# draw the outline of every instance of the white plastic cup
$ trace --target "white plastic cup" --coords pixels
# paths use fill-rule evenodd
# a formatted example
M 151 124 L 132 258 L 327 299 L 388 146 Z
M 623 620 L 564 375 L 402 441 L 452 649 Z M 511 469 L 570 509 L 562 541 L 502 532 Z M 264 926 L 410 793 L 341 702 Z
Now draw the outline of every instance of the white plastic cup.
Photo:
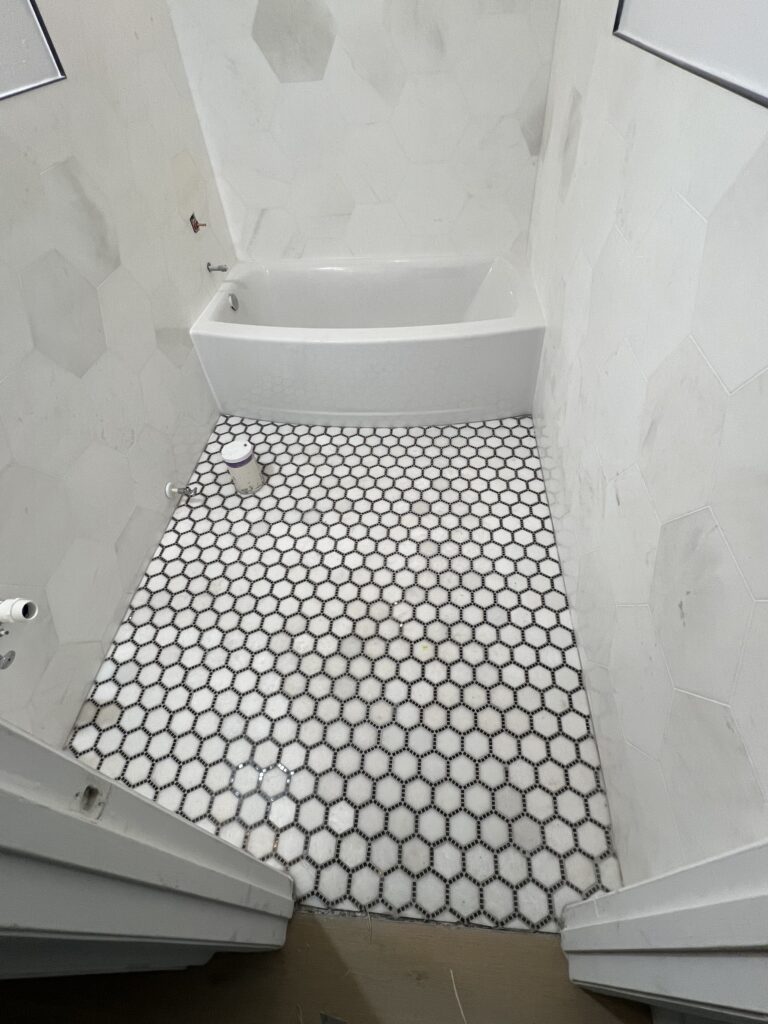
M 241 495 L 249 495 L 258 490 L 263 484 L 263 479 L 260 468 L 254 456 L 253 445 L 245 439 L 239 439 L 229 443 L 222 448 L 221 455 L 237 492 Z

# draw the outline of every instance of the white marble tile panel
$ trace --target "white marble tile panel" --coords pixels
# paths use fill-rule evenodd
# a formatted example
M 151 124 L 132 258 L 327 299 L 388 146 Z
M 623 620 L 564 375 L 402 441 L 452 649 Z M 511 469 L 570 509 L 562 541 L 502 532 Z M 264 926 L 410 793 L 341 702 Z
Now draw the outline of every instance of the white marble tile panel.
M 732 704 L 733 714 L 737 727 L 745 745 L 759 782 L 768 800 L 768 754 L 764 740 L 764 727 L 765 717 L 768 712 L 768 691 L 765 685 L 765 668 L 768 655 L 768 603 L 758 602 L 755 607 L 746 638 Z
M 503 10 L 471 0 L 375 0 L 361 5 L 345 0 L 270 0 L 257 6 L 250 0 L 232 0 L 224 11 L 213 11 L 200 2 L 173 0 L 169 6 L 238 252 L 248 258 L 303 258 L 346 255 L 456 255 L 467 251 L 495 253 L 523 245 L 532 203 L 554 33 L 555 3 L 524 2 Z M 301 170 L 342 180 L 352 203 L 354 245 L 340 235 L 313 230 L 302 187 L 289 188 Z M 388 206 L 376 216 L 365 208 L 394 201 L 404 180 L 423 168 L 433 173 L 434 185 L 425 196 L 445 196 L 447 176 L 456 177 L 467 195 L 493 201 L 468 205 L 434 200 L 438 215 L 419 216 L 420 202 L 400 207 L 407 234 L 389 227 Z
M 710 499 L 726 407 L 726 393 L 694 342 L 688 338 L 661 365 L 649 381 L 641 425 L 642 441 L 639 463 L 646 484 L 660 518 L 664 521 L 702 507 Z
M 624 736 L 628 742 L 653 758 L 658 757 L 665 731 L 672 701 L 673 687 L 663 652 L 657 638 L 648 606 L 624 606 L 617 609 L 617 620 L 610 657 L 610 671 Z
M 693 328 L 693 332 L 705 355 L 728 388 L 734 390 L 768 365 L 763 327 L 768 314 L 768 301 L 759 270 L 768 256 L 768 233 L 759 229 L 760 213 L 768 203 L 766 180 L 768 168 L 768 143 L 765 143 L 744 168 L 709 216 Z
M 768 598 L 768 542 L 765 529 L 766 511 L 766 495 L 768 491 L 768 451 L 765 443 L 768 426 L 768 374 L 764 373 L 728 398 L 712 499 L 712 507 L 740 567 L 754 595 L 762 599 Z
M 768 805 L 759 786 L 729 707 L 693 695 L 677 692 L 673 701 L 667 733 L 661 755 L 661 761 L 686 860 L 715 855 L 764 838 L 768 825 Z
M 587 661 L 586 681 L 625 880 L 636 881 L 734 844 L 719 819 L 731 819 L 730 797 L 716 781 L 697 820 L 682 805 L 701 810 L 706 773 L 736 780 L 754 797 L 750 761 L 755 738 L 742 745 L 727 707 L 680 694 L 674 701 L 717 710 L 718 738 L 699 744 L 692 727 L 667 730 L 661 761 L 656 760 L 661 699 L 629 717 L 632 739 L 624 738 L 618 706 L 625 691 L 635 696 L 651 679 L 664 694 L 662 662 L 648 626 L 649 613 L 675 685 L 720 702 L 739 700 L 739 722 L 760 718 L 760 697 L 747 681 L 734 685 L 755 597 L 765 597 L 759 523 L 765 501 L 759 373 L 764 369 L 762 289 L 756 277 L 765 261 L 765 164 L 768 116 L 763 108 L 612 37 L 612 11 L 600 0 L 561 0 L 531 235 L 531 261 L 549 326 L 535 406 L 537 428 L 565 575 L 582 652 L 604 663 L 606 645 L 625 666 L 616 674 Z M 638 363 L 624 381 L 638 394 L 647 380 L 639 458 L 606 484 L 595 468 L 594 450 L 623 455 L 626 424 L 639 419 L 611 392 L 603 368 L 627 340 Z M 764 829 L 761 806 L 749 796 L 737 806 L 741 829 Z M 649 596 L 649 561 L 655 561 L 655 579 Z
M 0 416 L 13 457 L 20 464 L 60 478 L 87 447 L 93 435 L 93 415 L 88 393 L 82 381 L 73 374 L 61 368 L 41 353 L 34 351 L 24 359 L 15 372 L 0 382 Z
M 651 607 L 657 634 L 675 686 L 704 697 L 727 702 L 732 695 L 743 642 L 753 603 L 745 583 L 721 532 L 708 508 L 665 524 L 661 531 L 652 586 Z
M 606 569 L 615 599 L 620 604 L 648 604 L 659 534 L 661 525 L 639 468 L 634 465 L 606 485 L 602 549 L 605 554 Z

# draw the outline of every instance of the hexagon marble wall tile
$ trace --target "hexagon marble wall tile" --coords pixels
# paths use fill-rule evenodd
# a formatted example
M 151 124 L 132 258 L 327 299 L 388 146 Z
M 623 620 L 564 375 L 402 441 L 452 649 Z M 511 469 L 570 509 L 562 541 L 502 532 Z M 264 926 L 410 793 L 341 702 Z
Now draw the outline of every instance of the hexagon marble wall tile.
M 207 258 L 232 258 L 226 224 L 167 10 L 150 0 L 40 4 L 67 72 L 68 80 L 0 103 L 0 402 L 0 598 L 22 593 L 38 602 L 42 612 L 32 628 L 12 630 L 15 664 L 0 677 L 0 716 L 52 744 L 62 744 L 171 509 L 162 491 L 165 479 L 188 476 L 207 438 L 216 413 L 187 336 L 188 326 L 213 288 L 203 267 Z M 186 221 L 192 210 L 211 227 L 195 237 Z
M 535 416 L 551 505 L 581 649 L 623 874 L 631 882 L 768 835 L 768 763 L 765 756 L 765 661 L 768 581 L 765 511 L 768 500 L 768 355 L 762 275 L 768 236 L 768 111 L 612 37 L 615 0 L 562 0 L 531 238 L 532 263 L 550 326 L 539 380 Z
M 198 0 L 170 0 L 171 12 L 238 255 L 253 258 L 496 253 L 523 246 L 530 219 L 558 0 L 365 0 L 233 0 L 222 6 Z
M 289 426 L 221 417 L 194 475 L 202 496 L 177 507 L 74 728 L 70 747 L 82 760 L 292 875 L 298 899 L 315 906 L 494 926 L 553 929 L 564 904 L 618 884 L 605 799 L 530 418 L 456 427 L 373 429 Z M 255 496 L 237 497 L 220 457 L 221 446 L 241 435 L 252 440 L 268 482 Z

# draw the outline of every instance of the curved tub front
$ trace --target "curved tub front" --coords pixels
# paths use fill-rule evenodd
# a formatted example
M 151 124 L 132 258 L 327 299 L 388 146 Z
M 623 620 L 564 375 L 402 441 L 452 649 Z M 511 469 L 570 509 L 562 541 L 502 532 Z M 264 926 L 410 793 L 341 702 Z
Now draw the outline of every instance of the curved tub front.
M 237 264 L 190 332 L 217 400 L 224 413 L 282 422 L 370 426 L 456 423 L 530 413 L 543 336 L 542 317 L 530 281 L 504 261 L 384 261 L 354 260 L 323 264 L 299 262 L 269 265 Z M 237 296 L 237 311 L 230 309 L 231 295 Z

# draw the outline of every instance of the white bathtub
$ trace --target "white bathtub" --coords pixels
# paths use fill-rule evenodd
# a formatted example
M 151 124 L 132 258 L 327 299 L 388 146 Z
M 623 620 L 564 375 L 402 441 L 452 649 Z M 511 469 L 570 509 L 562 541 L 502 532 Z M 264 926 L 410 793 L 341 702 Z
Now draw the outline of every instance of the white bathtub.
M 415 425 L 465 422 L 531 412 L 544 325 L 531 280 L 505 260 L 349 260 L 328 262 L 296 261 L 271 264 L 241 263 L 235 266 L 190 332 L 221 410 L 226 413 L 284 422 L 335 425 Z M 231 294 L 240 302 L 236 313 L 229 306 Z

